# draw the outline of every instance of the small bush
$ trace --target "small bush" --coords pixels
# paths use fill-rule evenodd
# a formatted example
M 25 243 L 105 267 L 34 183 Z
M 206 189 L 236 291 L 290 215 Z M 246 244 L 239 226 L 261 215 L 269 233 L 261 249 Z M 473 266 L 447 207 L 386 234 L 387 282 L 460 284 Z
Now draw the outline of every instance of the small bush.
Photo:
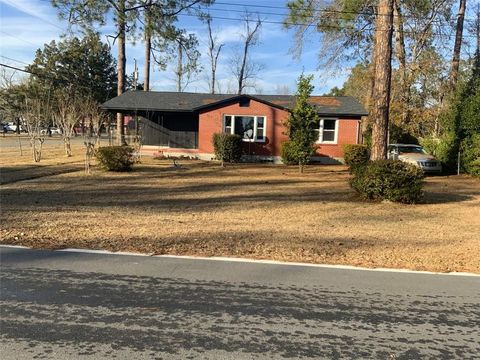
M 289 165 L 298 165 L 302 166 L 306 164 L 310 161 L 311 156 L 315 154 L 315 148 L 306 146 L 304 142 L 300 141 L 287 141 L 282 143 L 281 148 L 281 155 L 283 163 Z
M 415 203 L 421 200 L 423 193 L 422 189 L 423 183 L 423 173 L 421 169 L 413 165 L 402 162 L 398 160 L 379 160 L 369 162 L 367 165 L 359 167 L 354 173 L 350 181 L 351 186 L 365 199 L 378 200 L 387 200 L 404 203 Z
M 294 145 L 292 142 L 288 141 L 281 143 L 281 154 L 282 162 L 287 165 L 297 165 L 298 161 L 295 156 L 295 152 Z
M 101 167 L 109 171 L 121 172 L 130 171 L 134 162 L 133 152 L 133 148 L 129 146 L 108 146 L 106 147 L 101 147 L 97 150 L 95 155 L 100 164 Z
M 242 153 L 242 139 L 239 135 L 235 135 L 224 133 L 215 133 L 212 140 L 214 148 L 215 157 L 223 162 L 237 162 L 241 159 Z
M 349 166 L 350 173 L 352 173 L 360 166 L 364 166 L 368 163 L 370 155 L 368 147 L 366 145 L 356 144 L 348 144 L 343 146 L 344 158 L 345 164 Z

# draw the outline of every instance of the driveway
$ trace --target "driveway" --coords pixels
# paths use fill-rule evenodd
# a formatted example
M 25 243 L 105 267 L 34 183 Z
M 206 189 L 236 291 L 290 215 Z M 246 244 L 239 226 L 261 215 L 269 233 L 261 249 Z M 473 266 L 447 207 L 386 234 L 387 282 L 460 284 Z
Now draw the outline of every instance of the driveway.
M 86 359 L 263 359 L 296 358 L 358 359 L 363 358 L 388 359 L 475 359 L 480 352 L 480 277 L 351 270 L 306 266 L 276 265 L 242 262 L 116 255 L 19 249 L 0 247 L 1 265 L 1 324 L 0 351 L 2 359 L 30 359 L 34 358 L 65 359 L 79 358 Z

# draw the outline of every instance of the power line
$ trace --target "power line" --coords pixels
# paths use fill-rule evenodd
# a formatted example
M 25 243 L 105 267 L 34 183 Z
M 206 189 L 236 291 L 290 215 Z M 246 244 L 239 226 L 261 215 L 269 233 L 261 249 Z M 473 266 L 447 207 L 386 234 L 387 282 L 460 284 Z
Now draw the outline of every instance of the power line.
M 64 85 L 67 83 L 71 83 L 71 79 L 65 79 L 57 78 L 42 74 L 39 74 L 35 72 L 28 70 L 19 68 L 19 67 L 8 65 L 0 62 L 0 66 L 14 70 L 29 74 L 52 81 L 53 82 L 57 82 L 57 84 L 61 84 Z M 74 87 L 85 89 L 91 92 L 92 88 L 87 86 L 76 83 Z M 91 83 L 93 82 L 90 78 L 89 81 Z
M 0 66 L 8 68 L 14 70 L 26 73 L 51 80 L 58 81 L 67 81 L 61 79 L 49 77 L 49 76 L 41 74 L 38 74 L 34 72 L 24 69 L 2 63 L 0 63 Z M 2 57 L 4 57 L 3 55 Z M 17 61 L 16 59 L 15 61 Z
M 209 10 L 217 11 L 221 11 L 244 12 L 244 10 L 226 9 L 219 9 L 215 8 L 215 5 L 223 5 L 237 7 L 241 7 L 245 9 L 253 8 L 268 9 L 290 11 L 290 8 L 286 6 L 264 5 L 247 3 L 233 2 L 229 2 L 215 1 L 212 6 L 208 7 Z M 372 14 L 371 12 L 359 11 L 338 10 L 334 9 L 320 8 L 299 7 L 296 9 L 303 10 L 310 10 L 316 13 L 345 14 L 373 16 L 371 15 L 380 16 L 391 16 L 386 14 Z M 288 15 L 288 13 L 274 13 L 254 11 L 252 12 L 266 15 L 283 16 Z M 477 20 L 474 18 L 468 18 L 464 17 L 464 22 L 471 22 L 473 23 Z M 400 16 L 405 19 L 414 18 L 415 17 L 404 14 Z M 49 2 L 52 0 L 39 0 L 45 2 Z
M 234 13 L 241 13 L 245 14 L 245 11 L 243 10 L 220 8 L 218 8 L 212 7 L 208 9 L 209 13 L 211 11 Z M 255 15 L 266 15 L 279 16 L 283 17 L 288 15 L 284 13 L 272 12 L 256 11 L 250 14 Z M 450 27 L 450 25 L 442 23 L 440 20 L 438 20 L 434 22 L 438 25 L 435 26 L 444 27 Z M 332 25 L 331 26 L 323 25 L 323 27 L 335 28 L 339 28 L 341 27 L 336 27 Z M 312 21 L 316 19 L 312 16 L 309 17 L 313 20 Z M 353 14 L 361 14 L 363 13 L 358 13 L 350 12 Z M 282 24 L 286 23 L 286 21 L 281 21 Z M 196 8 L 196 10 L 203 10 L 200 8 Z
M 15 35 L 9 33 L 2 30 L 0 30 L 0 32 L 10 37 L 18 40 L 23 41 L 26 43 L 30 44 L 34 46 L 38 46 L 38 44 L 35 44 L 31 42 L 21 38 Z
M 287 11 L 291 11 L 287 6 L 282 6 L 254 4 L 250 4 L 238 2 L 227 2 L 217 1 L 213 4 L 225 5 L 235 7 L 269 9 L 279 9 Z M 326 9 L 303 7 L 298 7 L 299 10 L 311 10 L 316 13 L 348 14 L 357 15 L 365 15 L 370 16 L 374 14 L 368 12 L 339 10 L 331 9 Z M 270 20 L 262 20 L 263 23 L 284 25 L 289 26 L 301 26 L 309 28 L 317 27 L 317 24 L 294 22 Z M 245 19 L 234 18 L 219 16 L 211 16 L 212 19 L 215 19 L 231 21 L 242 21 Z M 387 31 L 391 31 L 388 29 L 365 28 L 360 30 L 350 29 L 356 32 Z M 214 5 L 208 9 L 212 11 L 235 12 L 243 12 L 242 10 L 228 9 L 219 9 L 214 7 Z M 448 34 L 432 33 L 432 36 L 436 36 L 442 38 L 454 38 L 456 34 Z M 339 30 L 345 29 L 344 27 L 331 25 L 322 25 L 321 27 L 326 29 Z M 277 16 L 285 16 L 289 14 L 271 13 L 254 11 L 254 13 Z M 182 13 L 178 16 L 198 17 L 197 15 Z M 404 30 L 404 34 L 419 34 L 419 32 Z M 476 38 L 476 36 L 463 34 L 463 38 Z M 475 21 L 477 19 L 464 18 L 464 22 Z M 402 15 L 403 19 L 413 18 L 413 17 L 406 15 Z M 386 14 L 375 14 L 375 16 L 390 16 Z M 205 9 L 196 7 L 195 10 L 203 10 Z M 50 2 L 50 0 L 42 0 L 40 1 Z M 444 24 L 440 24 L 436 26 L 444 26 Z M 441 22 L 438 19 L 436 23 Z M 43 19 L 42 20 L 49 22 Z
M 19 60 L 15 59 L 2 55 L 0 55 L 0 57 L 10 60 L 15 62 L 20 63 L 27 65 L 31 65 L 30 64 Z
M 297 10 L 310 10 L 316 13 L 348 14 L 359 15 L 365 15 L 369 16 L 373 15 L 378 16 L 391 16 L 386 14 L 373 14 L 369 12 L 355 11 L 340 10 L 332 9 L 324 9 L 312 7 L 298 7 Z M 277 9 L 285 10 L 286 11 L 290 11 L 289 7 L 285 6 L 265 5 L 241 3 L 237 2 L 229 2 L 215 1 L 214 5 L 215 4 L 233 6 L 238 7 L 249 8 L 253 7 L 254 8 Z M 476 19 L 468 18 L 464 18 L 464 20 L 472 21 L 476 21 Z M 412 16 L 408 16 L 402 15 L 403 18 L 413 18 Z
M 29 15 L 38 19 L 44 22 L 61 30 L 63 31 L 66 29 L 64 29 L 58 25 L 38 15 L 32 14 L 32 12 L 27 9 L 25 9 L 22 5 L 17 3 L 18 4 L 13 5 L 12 3 L 6 2 L 5 3 L 5 4 L 14 8 L 19 11 Z M 50 2 L 50 0 L 46 0 L 49 2 Z
M 262 23 L 272 24 L 276 24 L 290 26 L 301 26 L 309 28 L 316 28 L 317 26 L 316 24 L 300 23 L 292 22 L 288 22 L 269 20 L 262 20 Z M 246 19 L 229 17 L 217 16 L 209 16 L 213 19 L 225 20 L 232 21 L 241 22 Z M 351 29 L 356 32 L 379 31 L 391 31 L 388 29 L 365 28 L 357 30 Z M 324 25 L 320 27 L 329 29 L 338 30 L 346 29 L 345 27 L 329 25 Z M 456 34 L 449 34 L 431 33 L 432 36 L 453 38 Z M 197 15 L 183 13 L 178 16 L 197 17 Z M 409 34 L 411 35 L 415 34 L 419 34 L 419 32 L 409 31 L 404 31 L 404 34 Z M 463 38 L 476 38 L 476 36 L 468 35 L 463 35 Z

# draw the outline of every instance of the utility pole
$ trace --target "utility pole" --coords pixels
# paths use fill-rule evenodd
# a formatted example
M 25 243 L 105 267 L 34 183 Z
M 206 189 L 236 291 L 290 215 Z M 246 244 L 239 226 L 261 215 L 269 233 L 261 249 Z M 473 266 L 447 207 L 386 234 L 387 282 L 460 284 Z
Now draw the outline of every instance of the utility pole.
M 134 90 L 137 90 L 138 74 L 137 62 L 135 58 L 134 60 L 134 64 L 133 81 L 133 86 Z

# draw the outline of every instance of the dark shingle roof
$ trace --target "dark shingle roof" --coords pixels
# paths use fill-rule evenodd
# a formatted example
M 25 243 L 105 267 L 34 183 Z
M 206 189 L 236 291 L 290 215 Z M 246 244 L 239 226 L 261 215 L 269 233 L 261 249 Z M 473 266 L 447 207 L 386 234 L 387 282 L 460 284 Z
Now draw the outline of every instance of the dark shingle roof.
M 295 104 L 295 97 L 290 95 L 242 95 L 190 93 L 143 91 L 129 91 L 104 103 L 101 107 L 106 110 L 117 111 L 157 111 L 190 112 L 199 110 L 215 105 L 219 105 L 224 102 L 234 101 L 240 97 L 246 97 L 263 102 L 270 105 L 285 109 L 291 109 Z M 310 103 L 316 106 L 320 115 L 339 115 L 362 116 L 369 115 L 360 104 L 354 98 L 350 97 L 312 96 Z

